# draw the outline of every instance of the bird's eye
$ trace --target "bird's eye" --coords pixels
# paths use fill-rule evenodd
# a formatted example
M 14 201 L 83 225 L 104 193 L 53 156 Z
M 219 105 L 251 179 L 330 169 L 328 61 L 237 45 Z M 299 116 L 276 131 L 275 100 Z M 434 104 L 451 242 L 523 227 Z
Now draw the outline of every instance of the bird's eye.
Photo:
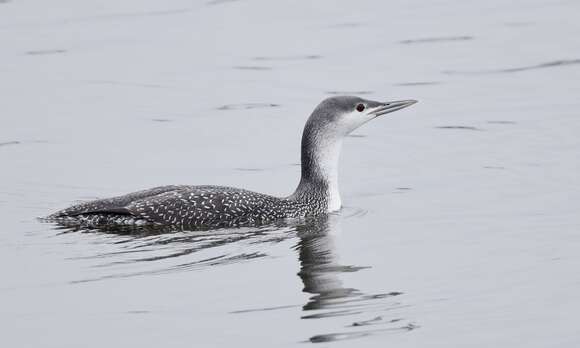
M 359 112 L 361 112 L 365 110 L 365 108 L 364 104 L 360 103 L 358 105 L 357 103 L 356 110 Z

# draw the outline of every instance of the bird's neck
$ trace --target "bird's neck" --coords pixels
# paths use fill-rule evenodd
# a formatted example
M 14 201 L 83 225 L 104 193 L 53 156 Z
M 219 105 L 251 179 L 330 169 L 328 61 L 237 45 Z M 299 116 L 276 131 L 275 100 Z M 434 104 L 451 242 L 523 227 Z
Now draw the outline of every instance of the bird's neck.
M 341 206 L 341 201 L 338 182 L 338 165 L 342 142 L 342 137 L 325 136 L 315 129 L 310 129 L 307 127 L 304 131 L 302 139 L 301 154 L 301 179 L 294 196 L 301 200 L 324 200 L 327 206 L 326 209 L 329 212 L 339 210 Z

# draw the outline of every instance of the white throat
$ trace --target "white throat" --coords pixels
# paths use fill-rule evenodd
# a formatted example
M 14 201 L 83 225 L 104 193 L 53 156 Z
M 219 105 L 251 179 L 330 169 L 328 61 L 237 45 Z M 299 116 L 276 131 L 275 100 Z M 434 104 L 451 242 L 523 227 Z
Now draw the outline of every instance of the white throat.
M 318 144 L 316 163 L 317 169 L 319 173 L 326 182 L 327 186 L 328 202 L 328 212 L 338 211 L 341 207 L 341 200 L 339 191 L 338 174 L 338 166 L 342 143 L 342 138 L 338 139 L 332 139 L 324 141 Z

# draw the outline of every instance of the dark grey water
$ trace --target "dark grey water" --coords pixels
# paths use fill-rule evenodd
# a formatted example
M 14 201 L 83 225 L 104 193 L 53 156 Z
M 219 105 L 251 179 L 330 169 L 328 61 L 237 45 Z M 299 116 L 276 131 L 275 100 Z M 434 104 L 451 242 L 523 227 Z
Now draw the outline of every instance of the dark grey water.
M 453 346 L 572 347 L 580 342 L 575 315 L 580 309 L 580 213 L 580 85 L 579 4 L 575 1 L 364 1 L 360 2 L 224 1 L 13 1 L 0 1 L 0 275 L 0 343 L 3 347 L 202 346 L 290 347 L 303 345 L 381 347 Z M 284 196 L 293 190 L 299 176 L 299 139 L 305 119 L 321 98 L 342 93 L 358 94 L 372 100 L 417 98 L 421 103 L 366 125 L 346 140 L 341 161 L 341 187 L 345 209 L 326 219 L 252 229 L 221 230 L 212 232 L 164 231 L 101 232 L 63 230 L 35 219 L 75 202 L 166 184 L 223 184 Z

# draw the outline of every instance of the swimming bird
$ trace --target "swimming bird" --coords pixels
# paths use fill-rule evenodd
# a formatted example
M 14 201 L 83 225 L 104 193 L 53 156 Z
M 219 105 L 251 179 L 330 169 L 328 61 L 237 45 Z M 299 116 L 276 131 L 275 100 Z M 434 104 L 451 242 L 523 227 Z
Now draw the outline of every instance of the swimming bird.
M 338 162 L 343 139 L 354 130 L 369 121 L 379 116 L 405 108 L 417 102 L 413 100 L 405 100 L 386 102 L 372 101 L 353 96 L 335 96 L 324 100 L 316 107 L 308 119 L 303 130 L 301 146 L 301 178 L 295 192 L 286 197 L 278 197 L 237 188 L 221 186 L 163 186 L 111 198 L 100 199 L 78 204 L 50 215 L 46 220 L 69 225 L 84 225 L 90 227 L 128 225 L 168 225 L 202 229 L 209 228 L 258 225 L 272 222 L 279 219 L 316 216 L 339 210 L 341 205 L 338 182 Z

